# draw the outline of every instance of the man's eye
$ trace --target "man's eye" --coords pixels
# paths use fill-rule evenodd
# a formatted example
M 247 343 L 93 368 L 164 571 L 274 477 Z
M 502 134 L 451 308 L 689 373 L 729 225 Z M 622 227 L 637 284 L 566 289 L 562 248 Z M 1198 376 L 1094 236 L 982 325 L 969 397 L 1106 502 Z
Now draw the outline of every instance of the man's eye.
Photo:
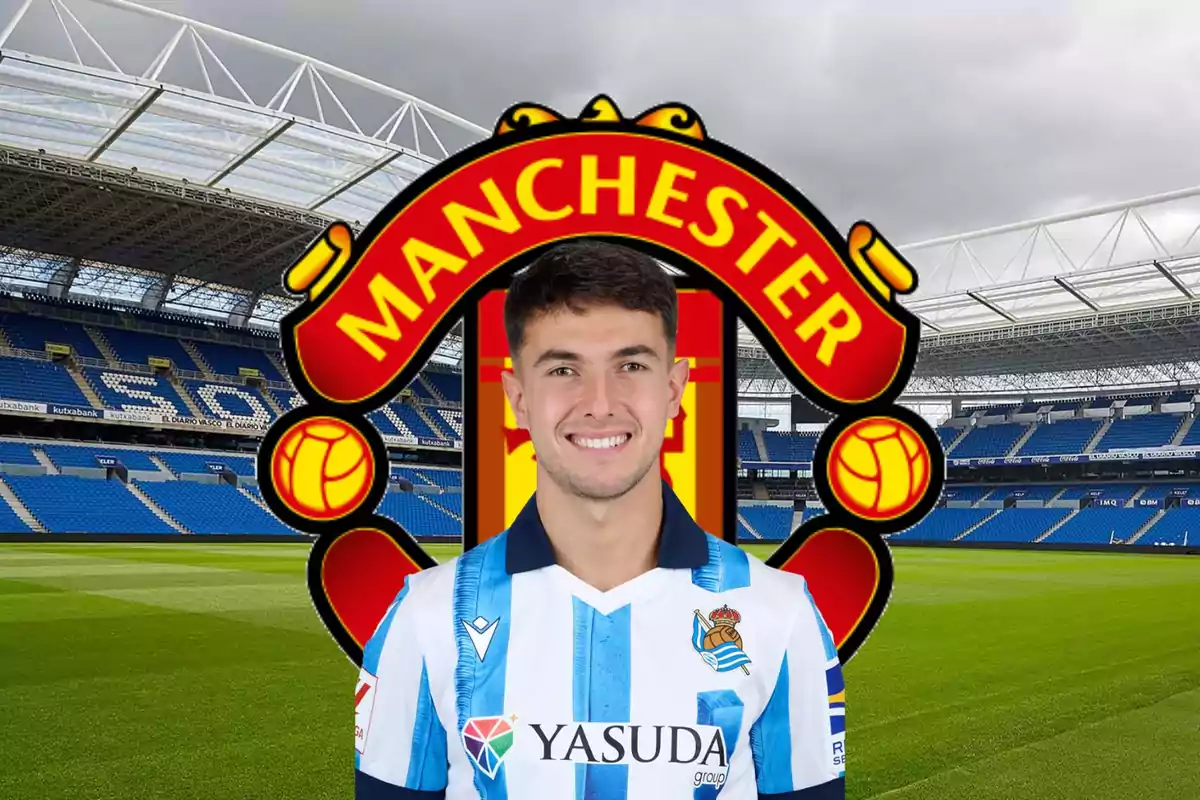
M 647 368 L 642 364 L 634 362 L 629 362 L 622 365 L 622 369 L 626 371 L 639 371 L 644 370 Z
M 569 367 L 562 366 L 551 369 L 549 373 L 551 376 L 560 377 L 569 377 L 574 371 Z

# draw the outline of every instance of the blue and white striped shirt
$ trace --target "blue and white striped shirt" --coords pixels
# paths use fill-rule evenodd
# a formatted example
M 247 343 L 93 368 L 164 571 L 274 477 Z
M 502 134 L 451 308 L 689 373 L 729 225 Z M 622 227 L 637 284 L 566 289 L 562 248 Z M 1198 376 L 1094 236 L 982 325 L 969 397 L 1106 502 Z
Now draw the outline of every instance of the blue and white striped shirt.
M 360 800 L 564 800 L 701 800 L 718 796 L 724 800 L 841 800 L 844 796 L 844 690 L 835 645 L 801 577 L 774 570 L 699 528 L 670 489 L 664 485 L 665 514 L 658 567 L 612 590 L 600 592 L 557 565 L 532 499 L 509 530 L 447 563 L 410 577 L 365 649 L 356 696 L 356 797 Z

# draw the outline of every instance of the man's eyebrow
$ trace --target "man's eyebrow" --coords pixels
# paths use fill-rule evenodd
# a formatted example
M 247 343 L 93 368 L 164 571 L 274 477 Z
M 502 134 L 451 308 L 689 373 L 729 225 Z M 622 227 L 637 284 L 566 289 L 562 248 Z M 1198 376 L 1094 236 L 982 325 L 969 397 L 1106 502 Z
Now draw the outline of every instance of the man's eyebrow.
M 550 349 L 545 351 L 534 361 L 533 366 L 536 367 L 548 361 L 559 361 L 578 362 L 583 359 L 579 354 L 569 351 L 558 349 Z
M 633 345 L 622 348 L 616 351 L 613 356 L 614 359 L 627 358 L 637 356 L 648 356 L 654 358 L 660 358 L 659 353 L 651 347 L 643 344 Z

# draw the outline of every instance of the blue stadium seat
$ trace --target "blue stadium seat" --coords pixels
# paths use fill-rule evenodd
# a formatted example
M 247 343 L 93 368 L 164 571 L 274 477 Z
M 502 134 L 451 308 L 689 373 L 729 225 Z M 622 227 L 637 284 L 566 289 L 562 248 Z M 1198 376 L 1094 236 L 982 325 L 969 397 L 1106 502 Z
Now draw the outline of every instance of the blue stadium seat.
M 0 313 L 0 325 L 14 347 L 27 350 L 44 351 L 46 342 L 52 342 L 70 345 L 78 356 L 100 359 L 104 357 L 81 324 L 32 315 Z
M 1195 420 L 1181 442 L 1181 446 L 1200 446 L 1200 420 Z
M 445 488 L 462 488 L 462 471 L 455 470 L 423 468 L 419 470 L 411 470 L 410 474 L 416 477 L 409 479 L 416 484 L 427 483 Z
M 753 432 L 747 429 L 740 429 L 738 435 L 738 457 L 743 461 L 758 462 L 760 458 L 757 446 L 754 440 Z
M 147 452 L 122 448 L 107 448 L 83 445 L 64 445 L 38 444 L 37 446 L 59 467 L 81 467 L 100 468 L 95 457 L 102 456 L 115 458 L 128 469 L 138 470 L 159 471 L 158 467 L 151 461 Z
M 1152 484 L 1147 486 L 1140 499 L 1160 501 L 1170 496 L 1189 497 L 1200 496 L 1200 484 L 1176 483 L 1168 484 Z
M 992 425 L 976 427 L 958 444 L 953 453 L 955 458 L 975 458 L 1004 457 L 1028 427 L 1024 424 L 1016 423 L 1000 423 Z
M 1082 453 L 1091 439 L 1102 426 L 1102 421 L 1094 419 L 1068 419 L 1050 423 L 1041 423 L 1019 450 L 1017 455 L 1026 456 L 1077 454 Z
M 397 522 L 409 533 L 415 536 L 460 536 L 462 532 L 462 524 L 436 505 L 429 503 L 412 493 L 399 491 L 389 491 L 385 494 L 378 512 Z
M 993 509 L 955 508 L 936 508 L 916 525 L 891 537 L 915 541 L 951 541 L 973 526 L 979 523 L 993 513 Z
M 1051 501 L 1063 487 L 1059 485 L 1049 484 L 1034 484 L 1032 485 L 1013 485 L 996 487 L 988 497 L 988 501 L 1001 501 L 1011 498 L 1015 500 L 1034 501 Z
M 8 503 L 0 501 L 0 537 L 4 534 L 12 534 L 29 533 L 33 531 L 16 513 Z
M 760 504 L 739 504 L 738 511 L 750 526 L 756 530 L 764 541 L 781 541 L 787 538 L 791 533 L 794 510 L 791 506 L 783 506 Z
M 1130 508 L 1090 507 L 1082 510 L 1043 541 L 1049 543 L 1108 544 L 1113 536 L 1119 540 L 1127 540 L 1155 514 L 1157 509 L 1151 508 Z
M 1135 544 L 1140 545 L 1170 545 L 1181 546 L 1185 544 L 1185 534 L 1187 546 L 1196 546 L 1200 541 L 1200 508 L 1194 507 L 1169 509 Z
M 462 402 L 462 378 L 458 375 L 426 370 L 423 374 L 424 380 L 430 384 L 438 394 L 447 401 L 456 402 Z
M 229 484 L 208 484 L 182 480 L 178 481 L 136 482 L 139 488 L 183 527 L 197 534 L 288 534 L 296 533 Z
M 979 528 L 967 535 L 963 541 L 978 542 L 1032 542 L 1072 512 L 1067 509 L 1023 509 L 1011 508 L 1002 511 Z
M 216 374 L 240 376 L 239 368 L 246 367 L 259 370 L 266 380 L 282 381 L 286 380 L 264 350 L 227 344 L 192 340 L 192 344 Z
M 433 503 L 461 519 L 463 515 L 463 498 L 461 493 L 444 493 L 435 495 L 426 495 L 426 500 Z
M 738 542 L 752 541 L 761 541 L 761 537 L 754 534 L 746 527 L 740 515 L 737 519 L 738 537 Z
M 2 441 L 0 445 L 0 463 L 6 464 L 39 466 L 40 464 L 27 444 L 16 442 Z
M 944 450 L 947 450 L 961 432 L 961 428 L 939 426 L 935 429 Z
M 186 351 L 178 339 L 167 336 L 122 328 L 97 328 L 122 362 L 147 365 L 151 357 L 169 358 L 176 368 L 200 372 L 200 368 Z
M 980 500 L 991 491 L 993 487 L 987 486 L 959 485 L 951 485 L 944 488 L 942 497 L 948 501 L 962 501 L 974 503 Z
M 814 434 L 807 434 L 791 432 L 765 431 L 763 437 L 770 461 L 777 462 L 812 463 L 813 455 L 818 437 Z
M 192 379 L 187 379 L 182 382 L 197 406 L 206 416 L 223 419 L 242 418 L 266 427 L 277 417 L 256 387 L 228 384 Z
M 127 373 L 109 369 L 85 368 L 82 373 L 106 407 L 117 410 L 143 410 L 157 413 L 174 414 L 191 417 L 191 413 L 173 385 L 164 377 L 157 375 Z
M 1158 447 L 1168 444 L 1183 421 L 1183 416 L 1168 414 L 1146 414 L 1139 416 L 1115 420 L 1112 425 L 1097 445 L 1096 450 L 1100 452 L 1115 449 Z
M 227 454 L 194 453 L 176 450 L 158 450 L 153 452 L 175 475 L 190 474 L 212 474 L 207 465 L 212 463 L 225 465 L 234 473 L 240 476 L 251 477 L 255 476 L 255 463 L 252 457 Z
M 405 404 L 392 404 L 392 408 L 413 434 L 419 438 L 430 439 L 444 439 L 445 437 L 432 430 L 412 406 Z
M 462 415 L 460 411 L 433 407 L 425 407 L 425 411 L 441 429 L 440 435 L 453 441 L 462 441 Z
M 65 367 L 55 362 L 6 357 L 0 357 L 0 398 L 13 400 L 89 407 L 89 403 Z
M 35 517 L 51 533 L 173 534 L 177 532 L 156 516 L 118 480 L 107 480 L 58 475 L 44 476 L 25 476 L 7 475 L 5 479 L 19 498 Z
M 1076 500 L 1091 496 L 1096 498 L 1113 499 L 1128 502 L 1140 487 L 1140 484 L 1123 483 L 1121 484 L 1099 484 L 1077 485 L 1068 487 L 1060 499 L 1067 500 Z

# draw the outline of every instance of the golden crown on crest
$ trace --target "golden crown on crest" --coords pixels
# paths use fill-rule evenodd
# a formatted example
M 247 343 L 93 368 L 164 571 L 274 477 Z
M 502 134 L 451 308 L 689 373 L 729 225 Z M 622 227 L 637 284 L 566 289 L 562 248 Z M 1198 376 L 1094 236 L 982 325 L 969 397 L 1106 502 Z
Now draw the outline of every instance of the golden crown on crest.
M 666 104 L 654 107 L 635 118 L 624 117 L 613 100 L 606 95 L 601 94 L 589 101 L 576 119 L 581 122 L 598 123 L 618 123 L 632 121 L 636 125 L 660 129 L 699 140 L 706 140 L 706 130 L 698 114 L 688 106 L 676 103 Z M 495 136 L 527 129 L 535 125 L 567 121 L 567 117 L 545 106 L 525 103 L 514 106 L 502 115 L 494 131 Z

